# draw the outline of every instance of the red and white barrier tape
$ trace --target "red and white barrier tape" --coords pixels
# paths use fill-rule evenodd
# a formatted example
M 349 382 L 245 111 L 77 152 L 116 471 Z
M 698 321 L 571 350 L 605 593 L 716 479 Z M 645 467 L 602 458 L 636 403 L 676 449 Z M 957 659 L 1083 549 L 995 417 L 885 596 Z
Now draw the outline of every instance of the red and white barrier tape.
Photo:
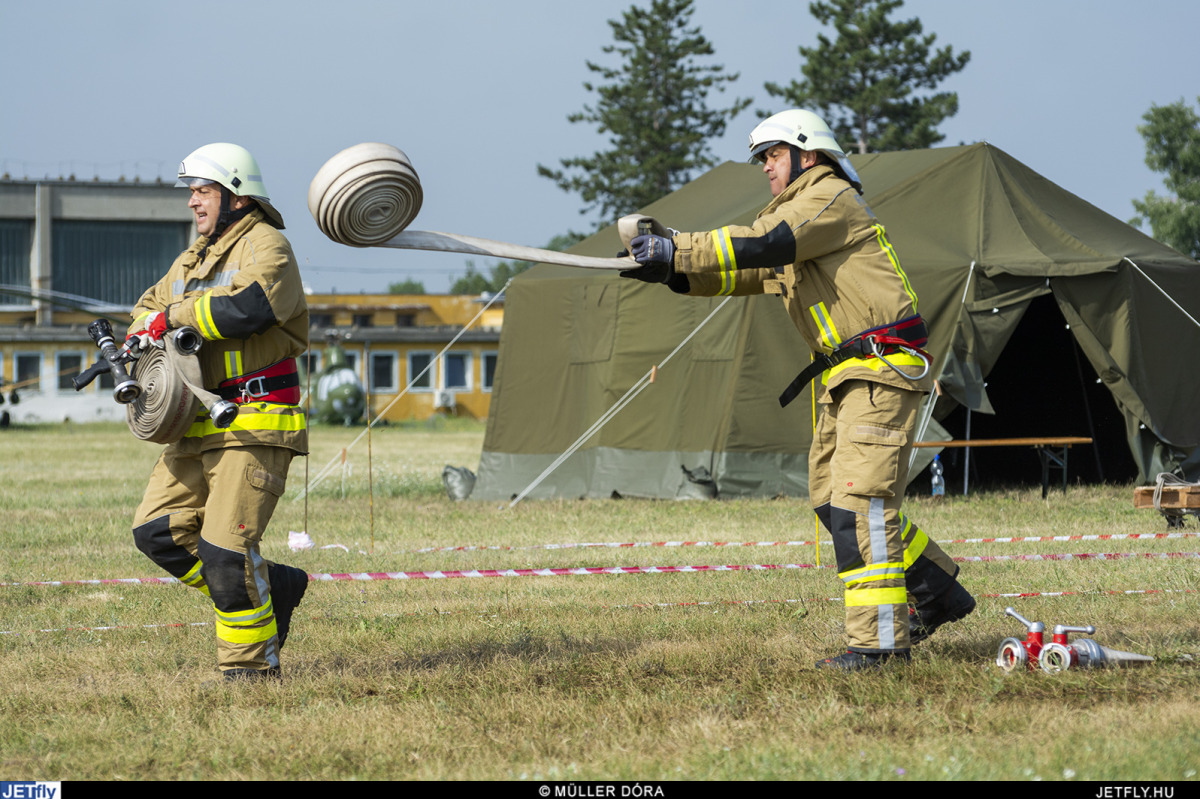
M 782 564 L 663 566 L 566 567 L 556 568 L 448 570 L 403 572 L 316 573 L 309 575 L 310 581 L 364 581 L 409 580 L 497 577 L 610 575 L 790 570 L 821 568 L 836 568 L 832 565 L 797 564 Z M 1081 553 L 963 556 L 951 558 L 956 562 L 1051 561 L 1145 559 L 1199 559 L 1200 552 L 1174 552 L 1170 553 Z M 0 587 L 133 584 L 172 584 L 180 582 L 172 577 L 132 578 L 68 581 L 46 581 L 19 583 L 0 583 Z
M 593 548 L 667 548 L 690 547 L 763 547 L 786 546 L 812 546 L 816 542 L 802 540 L 796 541 L 733 542 L 721 541 L 604 542 L 587 542 L 516 546 L 478 546 L 468 545 L 420 548 L 406 551 L 416 553 L 451 552 L 462 551 L 493 551 L 554 550 Z M 951 539 L 937 542 L 941 544 L 1062 542 L 1075 541 L 1120 540 L 1148 540 L 1171 539 L 1200 536 L 1200 533 L 1182 532 L 1178 533 L 1139 534 L 1100 534 L 1056 536 L 1002 537 Z M 829 545 L 831 541 L 821 541 L 821 545 Z
M 679 608 L 771 604 L 796 604 L 806 602 L 824 602 L 839 603 L 845 601 L 839 597 L 828 598 L 701 601 L 667 603 L 638 603 L 618 605 L 602 605 L 598 607 L 606 610 Z M 1118 591 L 1075 591 L 984 594 L 975 595 L 979 599 L 997 598 L 1010 599 L 1096 595 L 1106 596 L 1127 595 L 1187 594 L 1197 593 L 1197 589 L 1135 589 Z M 17 631 L 0 631 L 0 635 L 16 635 L 38 633 L 83 632 L 162 629 L 211 626 L 212 622 L 193 622 L 189 623 L 170 623 L 143 625 L 117 625 L 98 627 L 78 627 L 30 630 L 24 633 Z M 440 611 L 436 609 L 432 612 L 414 611 L 398 615 L 412 616 L 433 615 L 461 615 L 468 611 Z M 475 611 L 479 615 L 494 615 L 489 611 Z M 381 614 L 387 617 L 398 614 Z

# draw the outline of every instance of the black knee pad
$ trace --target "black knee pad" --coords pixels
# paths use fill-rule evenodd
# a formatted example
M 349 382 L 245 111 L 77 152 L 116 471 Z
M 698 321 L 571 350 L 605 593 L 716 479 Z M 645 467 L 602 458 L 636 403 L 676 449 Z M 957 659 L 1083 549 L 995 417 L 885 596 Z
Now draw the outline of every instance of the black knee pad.
M 828 525 L 834 545 L 835 556 L 839 573 L 862 567 L 864 563 L 858 544 L 857 529 L 857 514 L 852 511 L 836 507 L 828 506 Z
M 133 528 L 133 538 L 138 549 L 155 563 L 176 578 L 183 578 L 195 565 L 198 559 L 182 547 L 174 542 L 170 529 L 170 518 L 167 514 Z
M 214 545 L 201 538 L 197 549 L 203 562 L 201 571 L 209 590 L 209 595 L 217 609 L 224 612 L 232 612 L 252 609 L 254 607 L 246 587 L 246 554 Z
M 830 513 L 831 506 L 830 503 L 825 503 L 820 506 L 813 509 L 814 510 L 820 522 L 827 531 L 832 531 L 832 525 Z

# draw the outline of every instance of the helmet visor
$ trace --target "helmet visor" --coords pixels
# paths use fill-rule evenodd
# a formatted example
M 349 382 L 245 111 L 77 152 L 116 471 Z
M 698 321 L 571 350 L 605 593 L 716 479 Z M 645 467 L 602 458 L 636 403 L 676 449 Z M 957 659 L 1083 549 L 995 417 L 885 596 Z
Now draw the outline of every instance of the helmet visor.
M 785 142 L 778 140 L 764 142 L 752 148 L 748 163 L 760 163 L 765 162 L 765 153 L 774 146 L 785 144 Z
M 214 184 L 216 182 L 210 179 L 180 175 L 175 186 L 178 187 L 197 188 L 202 186 Z

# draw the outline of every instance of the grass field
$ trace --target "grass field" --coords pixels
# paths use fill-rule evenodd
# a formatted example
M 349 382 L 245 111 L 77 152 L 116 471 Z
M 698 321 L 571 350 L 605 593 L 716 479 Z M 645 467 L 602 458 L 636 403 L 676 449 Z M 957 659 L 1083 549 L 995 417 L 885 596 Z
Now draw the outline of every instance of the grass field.
M 316 574 L 612 567 L 794 566 L 702 572 L 318 581 L 311 584 L 283 652 L 283 684 L 227 686 L 217 681 L 211 610 L 197 593 L 178 585 L 80 582 L 165 575 L 133 548 L 128 525 L 159 447 L 134 440 L 121 426 L 69 425 L 0 430 L 0 780 L 284 779 L 683 780 L 1195 780 L 1200 769 L 1200 603 L 1195 522 L 1177 539 L 1131 539 L 1129 535 L 1168 532 L 1158 513 L 1132 509 L 1132 486 L 1074 487 L 1041 500 L 1039 487 L 908 502 L 906 512 L 957 558 L 990 558 L 962 563 L 962 582 L 980 599 L 977 613 L 920 644 L 911 663 L 876 674 L 830 674 L 814 670 L 814 660 L 842 651 L 841 591 L 827 544 L 819 560 L 812 542 L 815 523 L 804 501 L 789 499 L 676 503 L 627 500 L 528 502 L 516 506 L 447 500 L 440 477 L 444 464 L 475 467 L 483 435 L 480 425 L 380 427 L 340 457 L 360 430 L 316 428 L 308 473 L 336 466 L 304 500 L 305 462 L 297 459 L 263 553 Z M 1157 658 L 1146 667 L 1005 675 L 993 664 L 999 642 L 1025 630 L 1002 612 L 1007 605 L 1045 624 L 1093 624 L 1100 644 Z M 1116 535 L 1113 539 L 982 543 L 967 538 Z M 308 530 L 318 548 L 291 553 L 286 542 L 288 531 Z M 1028 555 L 1130 553 L 1118 559 L 1031 559 Z M 690 546 L 579 546 L 688 541 Z M 770 542 L 771 546 L 713 546 L 717 543 Z

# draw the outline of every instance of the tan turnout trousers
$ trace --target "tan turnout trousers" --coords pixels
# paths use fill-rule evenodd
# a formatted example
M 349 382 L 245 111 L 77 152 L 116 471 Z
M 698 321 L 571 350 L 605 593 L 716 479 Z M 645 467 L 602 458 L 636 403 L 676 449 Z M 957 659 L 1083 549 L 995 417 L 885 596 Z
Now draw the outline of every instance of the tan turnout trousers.
M 922 393 L 864 380 L 849 380 L 832 390 L 819 418 L 810 454 L 809 485 L 811 502 L 833 539 L 839 577 L 843 580 L 849 650 L 865 653 L 895 652 L 909 650 L 908 592 L 939 596 L 959 570 L 952 560 L 901 512 L 917 411 Z
M 231 447 L 192 453 L 186 445 L 168 445 L 154 468 L 142 502 L 134 516 L 134 537 L 139 549 L 174 576 L 211 598 L 215 610 L 218 664 L 221 669 L 278 669 L 279 650 L 268 576 L 269 562 L 261 557 L 258 546 L 278 500 L 283 493 L 292 451 L 282 447 L 263 446 Z

